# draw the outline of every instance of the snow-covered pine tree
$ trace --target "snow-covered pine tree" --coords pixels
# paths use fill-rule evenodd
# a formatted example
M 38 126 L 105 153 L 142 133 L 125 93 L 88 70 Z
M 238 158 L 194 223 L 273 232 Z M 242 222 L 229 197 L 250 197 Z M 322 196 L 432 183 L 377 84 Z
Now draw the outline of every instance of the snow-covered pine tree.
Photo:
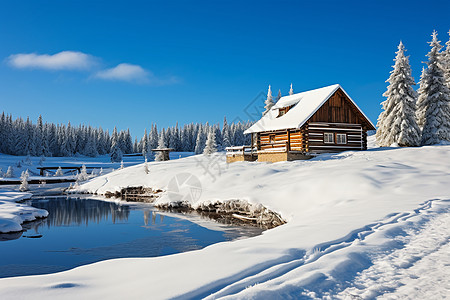
M 21 184 L 19 188 L 20 191 L 27 191 L 29 189 L 28 182 L 29 177 L 29 173 L 28 168 L 27 170 L 22 172 L 20 177 L 21 181 Z
M 226 119 L 226 117 L 224 117 L 222 132 L 222 145 L 224 148 L 229 147 L 231 146 L 230 137 L 230 133 L 229 129 L 230 129 Z
M 282 96 L 281 93 L 281 89 L 279 89 L 278 94 L 276 100 L 276 102 L 278 102 Z
M 289 95 L 293 95 L 294 94 L 292 82 L 290 85 Z
M 265 107 L 264 105 L 265 111 L 264 110 L 263 115 L 264 115 L 271 109 L 274 104 L 271 90 L 271 86 L 269 85 L 266 101 L 265 99 Z
M 158 147 L 158 143 L 159 139 L 158 130 L 156 124 L 152 124 L 152 127 L 149 136 L 149 147 L 150 149 L 154 149 Z
M 444 73 L 441 66 L 439 50 L 442 48 L 438 40 L 436 30 L 432 35 L 432 41 L 430 42 L 431 50 L 427 55 L 429 59 L 427 63 L 427 69 L 425 70 L 421 79 L 421 84 L 419 90 L 419 96 L 417 116 L 419 124 L 423 124 L 421 145 L 430 145 L 439 143 L 442 141 L 450 141 L 450 92 L 445 82 Z
M 162 149 L 167 148 L 166 143 L 165 130 L 163 129 L 160 134 L 158 142 L 158 146 L 157 149 Z M 163 161 L 164 159 L 163 152 L 159 150 L 155 156 L 155 161 Z
M 125 145 L 126 153 L 128 154 L 133 153 L 133 142 L 132 137 L 130 131 L 129 127 L 125 133 Z
M 57 177 L 64 176 L 61 166 L 60 168 L 60 165 L 55 173 L 55 177 Z
M 195 154 L 199 154 L 203 153 L 204 148 L 206 143 L 207 133 L 209 129 L 209 127 L 208 123 L 199 128 L 196 141 L 195 150 Z
M 78 183 L 88 180 L 89 177 L 88 176 L 86 167 L 83 163 L 81 170 L 81 171 L 77 176 L 77 180 L 76 178 L 77 183 Z
M 86 140 L 85 147 L 82 153 L 87 156 L 91 157 L 95 157 L 98 156 L 96 140 L 96 137 L 91 127 L 89 127 L 89 128 L 87 131 L 85 136 Z
M 145 129 L 144 133 L 144 137 L 143 135 L 141 143 L 142 147 L 142 155 L 143 155 L 146 160 L 147 158 L 149 153 L 148 152 L 148 146 L 149 142 L 148 140 L 147 129 Z
M 446 82 L 448 88 L 450 89 L 450 31 L 448 32 L 449 36 L 449 40 L 445 43 L 446 47 L 445 50 L 442 51 L 441 56 L 442 66 L 444 71 L 444 75 Z
M 14 171 L 12 166 L 9 166 L 6 173 L 4 175 L 5 178 L 10 178 L 14 177 Z
M 110 156 L 111 162 L 120 162 L 122 160 L 123 154 L 123 153 L 120 148 L 117 144 L 118 143 L 114 143 L 112 146 Z
M 395 143 L 401 146 L 418 146 L 420 143 L 420 130 L 415 119 L 415 111 L 417 95 L 413 88 L 415 84 L 414 80 L 411 74 L 411 69 L 409 63 L 409 59 L 405 54 L 406 49 L 401 41 L 396 52 L 395 62 L 389 78 L 386 82 L 390 83 L 387 90 L 383 95 L 387 99 L 381 103 L 384 111 L 379 116 L 377 125 L 378 129 L 376 133 L 377 142 L 379 146 L 389 146 Z
M 213 126 L 209 128 L 208 136 L 206 142 L 205 147 L 203 151 L 203 154 L 209 155 L 213 153 L 217 152 L 216 135 L 214 126 Z

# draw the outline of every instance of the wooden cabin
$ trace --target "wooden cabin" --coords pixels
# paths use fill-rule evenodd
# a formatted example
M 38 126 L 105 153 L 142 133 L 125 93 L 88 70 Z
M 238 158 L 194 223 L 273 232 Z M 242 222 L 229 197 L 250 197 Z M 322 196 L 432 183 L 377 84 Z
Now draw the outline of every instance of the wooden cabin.
M 339 84 L 334 85 L 283 97 L 258 121 L 243 133 L 252 135 L 252 147 L 241 146 L 236 152 L 236 147 L 227 148 L 227 162 L 247 160 L 269 161 L 274 162 L 301 159 L 308 159 L 318 154 L 326 152 L 339 152 L 349 150 L 367 150 L 367 130 L 375 130 L 375 127 L 367 117 Z

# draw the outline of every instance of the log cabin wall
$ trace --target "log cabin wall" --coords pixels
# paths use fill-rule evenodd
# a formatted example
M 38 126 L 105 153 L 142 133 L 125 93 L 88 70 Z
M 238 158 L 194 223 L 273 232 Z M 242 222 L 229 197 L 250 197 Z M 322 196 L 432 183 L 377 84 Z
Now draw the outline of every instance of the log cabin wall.
M 260 135 L 260 150 L 281 150 L 279 151 L 285 150 L 286 144 L 288 141 L 288 137 L 287 130 L 281 130 L 283 131 L 263 132 Z
M 308 141 L 307 146 L 308 152 L 316 153 L 327 152 L 337 152 L 349 150 L 366 150 L 365 134 L 361 125 L 360 124 L 338 123 L 310 122 L 307 127 L 308 129 Z M 327 135 L 327 140 L 324 136 Z

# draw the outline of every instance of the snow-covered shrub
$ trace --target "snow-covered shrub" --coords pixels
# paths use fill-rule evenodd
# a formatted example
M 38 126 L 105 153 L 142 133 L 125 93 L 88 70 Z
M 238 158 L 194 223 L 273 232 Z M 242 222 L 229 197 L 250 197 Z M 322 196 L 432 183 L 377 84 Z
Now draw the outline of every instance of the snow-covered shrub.
M 149 170 L 147 158 L 145 158 L 144 167 L 144 171 L 147 175 L 149 172 Z
M 29 173 L 28 168 L 27 170 L 22 172 L 20 177 L 21 179 L 21 184 L 19 188 L 20 191 L 27 191 L 29 189 L 28 184 Z
M 55 174 L 56 177 L 63 176 L 64 176 L 61 166 L 60 168 L 59 166 Z

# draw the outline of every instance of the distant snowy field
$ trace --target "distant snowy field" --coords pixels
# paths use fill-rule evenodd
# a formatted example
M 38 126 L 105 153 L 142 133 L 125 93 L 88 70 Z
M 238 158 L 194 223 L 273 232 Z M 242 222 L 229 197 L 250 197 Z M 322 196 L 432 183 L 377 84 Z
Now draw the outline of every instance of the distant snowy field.
M 14 178 L 19 178 L 22 171 L 24 171 L 28 169 L 31 177 L 39 176 L 39 170 L 36 168 L 44 166 L 49 167 L 80 166 L 84 164 L 88 167 L 94 167 L 98 169 L 103 168 L 104 173 L 108 173 L 113 169 L 119 169 L 121 162 L 111 163 L 109 155 L 103 155 L 95 157 L 80 156 L 66 157 L 46 157 L 45 160 L 41 160 L 41 157 L 34 157 L 20 156 L 13 156 L 0 153 L 0 168 L 2 173 L 6 173 L 9 166 L 13 166 Z M 125 167 L 143 163 L 144 161 L 143 156 L 123 156 L 123 162 Z M 177 159 L 181 157 L 190 156 L 194 154 L 190 152 L 170 152 L 170 159 Z M 2 178 L 1 173 L 0 178 Z
M 162 257 L 118 259 L 101 262 L 50 275 L 9 278 L 0 280 L 1 299 L 39 298 L 66 299 L 126 298 L 130 299 L 205 298 L 243 299 L 319 298 L 370 299 L 375 297 L 428 299 L 450 297 L 450 264 L 448 255 L 450 235 L 450 146 L 441 145 L 415 148 L 374 148 L 367 151 L 323 155 L 308 161 L 269 163 L 245 162 L 226 164 L 224 154 L 217 154 L 210 157 L 199 155 L 166 162 L 149 162 L 150 173 L 146 174 L 142 164 L 129 167 L 94 179 L 79 188 L 84 191 L 103 193 L 132 185 L 140 185 L 167 190 L 174 181 L 178 183 L 180 190 L 189 191 L 183 183 L 176 181 L 180 174 L 190 174 L 201 182 L 201 192 L 189 197 L 194 207 L 213 201 L 240 199 L 256 205 L 260 204 L 281 214 L 288 223 L 252 238 L 216 244 L 200 250 Z M 170 202 L 174 200 L 170 193 L 165 193 L 158 202 Z

